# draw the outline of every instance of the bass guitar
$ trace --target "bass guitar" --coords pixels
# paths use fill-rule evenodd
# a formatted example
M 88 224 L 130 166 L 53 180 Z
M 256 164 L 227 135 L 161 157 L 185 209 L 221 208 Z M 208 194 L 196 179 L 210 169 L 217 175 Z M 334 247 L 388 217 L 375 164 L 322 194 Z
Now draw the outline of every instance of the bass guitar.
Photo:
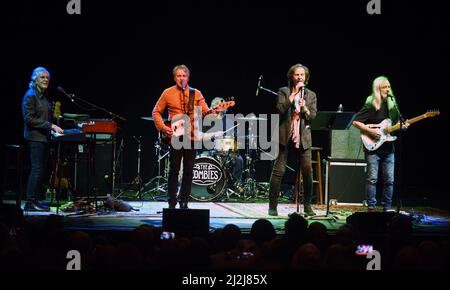
M 165 125 L 171 128 L 173 132 L 172 136 L 179 137 L 184 135 L 185 133 L 185 120 L 181 119 L 171 122 L 170 120 L 165 122 Z M 207 111 L 202 113 L 202 118 L 203 118 L 207 115 L 220 112 L 225 110 L 235 105 L 235 100 L 230 100 L 232 101 L 227 101 L 219 103 L 218 105 L 211 109 Z M 171 136 L 170 136 L 165 133 L 161 131 L 161 140 L 166 144 L 170 144 L 171 138 Z

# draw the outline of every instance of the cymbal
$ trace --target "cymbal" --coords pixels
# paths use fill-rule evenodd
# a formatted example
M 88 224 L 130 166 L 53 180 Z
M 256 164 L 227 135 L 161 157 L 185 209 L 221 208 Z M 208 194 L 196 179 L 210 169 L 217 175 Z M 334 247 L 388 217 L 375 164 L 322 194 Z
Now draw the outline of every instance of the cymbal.
M 264 120 L 265 121 L 269 119 L 260 117 L 253 116 L 249 117 L 240 117 L 236 118 L 237 120 L 252 121 Z
M 154 118 L 152 117 L 141 117 L 141 119 L 149 121 L 154 121 Z M 163 120 L 164 122 L 168 120 L 167 118 L 163 118 Z

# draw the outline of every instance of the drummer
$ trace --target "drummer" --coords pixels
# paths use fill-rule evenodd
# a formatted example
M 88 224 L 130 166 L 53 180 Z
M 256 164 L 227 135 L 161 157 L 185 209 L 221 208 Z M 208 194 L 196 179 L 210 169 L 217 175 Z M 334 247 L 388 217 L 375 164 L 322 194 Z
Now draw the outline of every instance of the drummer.
M 234 125 L 234 119 L 227 116 L 226 113 L 226 109 L 215 114 L 211 114 L 206 116 L 203 122 L 202 131 L 208 133 L 203 133 L 204 137 L 212 135 L 216 140 L 215 144 L 220 144 L 220 138 L 223 138 L 221 132 L 224 132 L 225 138 L 233 138 L 235 141 L 235 129 L 231 129 Z M 223 155 L 226 167 L 229 169 L 233 179 L 233 183 L 232 187 L 238 191 L 242 191 L 243 158 L 242 157 L 237 149 L 237 144 L 234 140 L 232 150 L 225 152 L 219 151 L 224 148 L 215 148 L 212 150 L 204 150 L 200 155 L 216 157 L 218 154 Z M 211 101 L 210 108 L 214 108 L 226 101 L 223 98 L 217 97 Z M 222 123 L 222 126 L 216 124 L 219 122 Z M 204 124 L 212 124 L 209 126 Z

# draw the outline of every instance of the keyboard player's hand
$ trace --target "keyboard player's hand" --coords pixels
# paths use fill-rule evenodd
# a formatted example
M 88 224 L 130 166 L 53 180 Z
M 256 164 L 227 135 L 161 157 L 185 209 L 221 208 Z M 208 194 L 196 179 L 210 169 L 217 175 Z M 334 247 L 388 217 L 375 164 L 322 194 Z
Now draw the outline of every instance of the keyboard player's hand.
M 57 133 L 63 133 L 63 129 L 58 126 L 54 124 L 52 124 L 51 129 Z

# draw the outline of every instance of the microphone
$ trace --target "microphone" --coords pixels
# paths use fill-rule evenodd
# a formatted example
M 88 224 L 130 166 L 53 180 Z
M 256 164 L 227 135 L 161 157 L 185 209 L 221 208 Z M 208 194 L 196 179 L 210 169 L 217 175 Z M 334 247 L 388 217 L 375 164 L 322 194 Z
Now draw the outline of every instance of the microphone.
M 261 80 L 262 82 L 263 75 L 260 75 L 258 82 L 256 93 L 256 97 L 257 96 L 259 95 L 259 91 L 261 84 Z
M 184 92 L 185 89 L 185 84 L 184 80 L 181 80 L 181 87 Z
M 301 91 L 300 98 L 300 99 L 304 99 L 305 91 L 305 86 L 301 86 L 303 87 L 300 87 L 300 93 Z
M 74 102 L 74 101 L 73 97 L 69 94 L 66 93 L 62 87 L 58 86 L 57 89 L 58 91 L 62 93 L 67 97 L 73 102 Z

